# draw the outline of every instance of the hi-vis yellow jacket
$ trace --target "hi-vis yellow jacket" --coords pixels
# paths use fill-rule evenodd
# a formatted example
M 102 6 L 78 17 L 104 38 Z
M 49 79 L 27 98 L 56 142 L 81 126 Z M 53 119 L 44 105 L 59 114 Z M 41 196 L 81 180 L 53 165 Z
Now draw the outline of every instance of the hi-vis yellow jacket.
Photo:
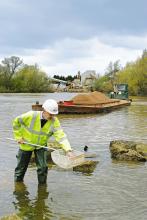
M 63 131 L 60 125 L 60 123 L 57 117 L 53 117 L 53 119 L 47 121 L 43 127 L 41 129 L 40 111 L 30 111 L 20 116 L 16 117 L 13 122 L 13 128 L 14 136 L 16 140 L 20 140 L 22 138 L 27 142 L 29 142 L 35 144 L 46 146 L 48 140 L 52 135 L 55 139 L 65 151 L 71 150 L 71 146 L 66 137 L 66 135 Z M 36 148 L 26 144 L 20 144 L 20 149 L 21 149 L 25 151 L 32 151 Z

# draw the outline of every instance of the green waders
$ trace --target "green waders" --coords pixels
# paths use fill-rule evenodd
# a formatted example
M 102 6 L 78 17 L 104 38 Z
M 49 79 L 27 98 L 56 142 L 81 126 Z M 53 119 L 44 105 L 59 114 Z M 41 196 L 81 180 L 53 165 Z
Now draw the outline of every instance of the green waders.
M 15 175 L 14 177 L 16 182 L 24 181 L 23 180 L 24 176 L 29 164 L 32 153 L 32 151 L 26 151 L 19 149 L 17 157 L 17 167 L 15 169 Z M 45 184 L 47 179 L 48 168 L 46 160 L 46 150 L 42 149 L 37 149 L 39 150 L 34 150 L 35 158 L 36 165 L 37 167 L 38 183 L 41 184 Z

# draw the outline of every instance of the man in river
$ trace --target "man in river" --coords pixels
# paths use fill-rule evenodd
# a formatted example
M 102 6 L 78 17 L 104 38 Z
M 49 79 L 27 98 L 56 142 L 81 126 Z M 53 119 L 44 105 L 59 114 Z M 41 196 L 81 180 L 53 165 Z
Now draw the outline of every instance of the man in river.
M 70 157 L 72 157 L 73 153 L 69 142 L 65 134 L 60 125 L 60 123 L 57 117 L 55 117 L 58 113 L 58 105 L 56 101 L 52 99 L 49 99 L 44 102 L 43 106 L 43 111 L 30 111 L 19 116 L 14 119 L 13 124 L 13 128 L 14 136 L 17 141 L 20 144 L 20 148 L 18 152 L 17 159 L 17 165 L 15 169 L 15 175 L 14 177 L 16 182 L 22 182 L 30 161 L 31 156 L 33 151 L 34 152 L 37 169 L 38 183 L 41 184 L 45 184 L 47 180 L 47 176 L 48 168 L 46 158 L 46 149 L 36 147 L 23 143 L 27 142 L 38 145 L 47 146 L 48 139 L 53 136 L 58 143 L 59 143 L 61 147 L 66 153 Z

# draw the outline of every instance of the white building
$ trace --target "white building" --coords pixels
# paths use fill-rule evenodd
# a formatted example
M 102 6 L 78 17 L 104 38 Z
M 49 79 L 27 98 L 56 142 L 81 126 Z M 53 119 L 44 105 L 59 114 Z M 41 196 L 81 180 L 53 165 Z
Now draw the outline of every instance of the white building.
M 92 86 L 92 85 L 97 78 L 96 72 L 93 70 L 87 70 L 89 71 L 85 71 L 85 72 L 81 74 L 81 82 L 82 86 L 87 86 L 88 87 Z

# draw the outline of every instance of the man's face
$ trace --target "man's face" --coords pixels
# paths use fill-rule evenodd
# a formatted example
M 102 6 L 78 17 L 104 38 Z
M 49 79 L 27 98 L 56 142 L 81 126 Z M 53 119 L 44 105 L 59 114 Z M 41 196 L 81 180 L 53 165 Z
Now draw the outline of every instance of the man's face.
M 49 113 L 45 111 L 43 111 L 43 118 L 47 120 L 48 120 L 52 119 L 54 115 Z

